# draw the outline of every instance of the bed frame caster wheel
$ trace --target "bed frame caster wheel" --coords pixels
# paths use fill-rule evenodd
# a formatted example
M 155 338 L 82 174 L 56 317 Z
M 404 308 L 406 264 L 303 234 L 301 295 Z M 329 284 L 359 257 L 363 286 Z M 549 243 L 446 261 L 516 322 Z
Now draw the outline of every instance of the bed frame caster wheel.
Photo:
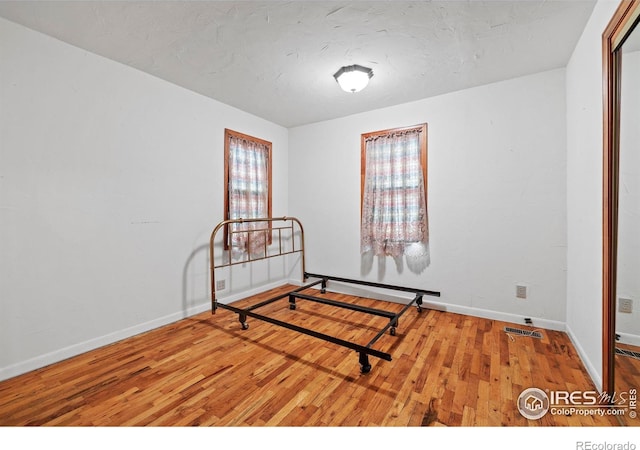
M 395 327 L 391 327 L 390 330 L 390 334 L 391 336 L 395 336 L 396 334 L 396 329 Z
M 365 374 L 370 372 L 372 367 L 371 366 L 369 362 L 368 355 L 365 353 L 360 353 L 359 356 L 359 362 L 361 366 L 361 370 L 360 368 L 362 374 Z
M 296 305 L 294 304 L 290 304 L 289 307 L 290 310 L 296 310 Z
M 247 330 L 249 328 L 249 324 L 246 322 L 242 322 L 241 325 L 242 330 Z

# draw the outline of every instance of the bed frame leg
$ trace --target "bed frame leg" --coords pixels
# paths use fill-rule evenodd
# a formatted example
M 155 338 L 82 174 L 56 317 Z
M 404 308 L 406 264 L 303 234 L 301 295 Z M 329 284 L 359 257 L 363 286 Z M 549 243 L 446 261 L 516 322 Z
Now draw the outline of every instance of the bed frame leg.
M 326 288 L 328 279 L 327 278 L 323 278 L 322 280 L 321 289 L 320 293 L 325 294 L 326 292 Z
M 422 306 L 421 306 L 423 302 L 422 297 L 421 295 L 417 297 L 416 302 L 417 311 L 420 312 L 422 312 Z
M 295 310 L 296 308 L 296 303 L 295 296 L 293 295 L 289 295 L 289 309 L 291 310 Z
M 396 327 L 398 327 L 398 320 L 396 317 L 395 319 L 391 319 L 390 324 L 391 325 L 389 329 L 390 334 L 391 336 L 395 336 L 396 334 Z
M 241 324 L 242 329 L 245 330 L 249 328 L 249 326 L 247 322 L 246 323 L 247 318 L 246 314 L 240 313 L 239 313 L 238 317 Z
M 361 366 L 361 373 L 365 374 L 370 372 L 371 368 L 371 366 L 369 362 L 368 356 L 366 353 L 360 352 L 359 355 L 359 362 Z

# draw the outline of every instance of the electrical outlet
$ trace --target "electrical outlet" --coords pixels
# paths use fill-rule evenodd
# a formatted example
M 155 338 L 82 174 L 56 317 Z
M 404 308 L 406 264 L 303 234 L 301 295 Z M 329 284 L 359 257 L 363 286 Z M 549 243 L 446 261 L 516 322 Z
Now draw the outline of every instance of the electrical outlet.
M 632 313 L 633 311 L 633 303 L 632 299 L 624 298 L 619 298 L 618 301 L 618 311 L 621 313 Z
M 216 290 L 224 290 L 226 287 L 226 280 L 222 279 L 223 280 L 217 280 L 216 283 Z
M 516 285 L 516 297 L 522 299 L 526 299 L 527 297 L 527 287 L 523 285 Z

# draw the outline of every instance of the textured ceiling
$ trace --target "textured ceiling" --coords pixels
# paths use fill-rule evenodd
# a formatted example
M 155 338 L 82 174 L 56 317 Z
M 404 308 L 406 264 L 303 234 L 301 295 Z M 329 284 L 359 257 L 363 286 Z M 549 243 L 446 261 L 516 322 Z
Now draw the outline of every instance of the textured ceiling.
M 0 1 L 0 16 L 92 52 L 120 62 L 287 127 L 310 123 L 407 102 L 488 83 L 566 66 L 596 1 L 566 0 L 496 1 L 177 1 Z M 342 65 L 359 64 L 373 68 L 374 76 L 365 91 L 353 94 L 340 91 L 332 76 Z

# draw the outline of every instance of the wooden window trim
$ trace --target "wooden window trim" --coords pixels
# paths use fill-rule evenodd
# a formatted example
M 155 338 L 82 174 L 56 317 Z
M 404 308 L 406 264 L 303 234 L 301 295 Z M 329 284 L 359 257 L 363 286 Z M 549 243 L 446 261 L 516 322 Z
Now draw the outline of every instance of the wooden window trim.
M 224 159 L 224 220 L 230 220 L 229 184 L 230 174 L 229 166 L 230 146 L 230 138 L 237 138 L 265 145 L 268 149 L 267 173 L 268 191 L 267 205 L 268 217 L 272 217 L 272 143 L 268 141 L 246 134 L 225 128 Z M 224 233 L 224 248 L 228 251 L 228 227 L 225 226 Z M 271 234 L 270 233 L 268 239 L 269 245 L 271 242 Z M 271 227 L 271 222 L 268 226 Z

